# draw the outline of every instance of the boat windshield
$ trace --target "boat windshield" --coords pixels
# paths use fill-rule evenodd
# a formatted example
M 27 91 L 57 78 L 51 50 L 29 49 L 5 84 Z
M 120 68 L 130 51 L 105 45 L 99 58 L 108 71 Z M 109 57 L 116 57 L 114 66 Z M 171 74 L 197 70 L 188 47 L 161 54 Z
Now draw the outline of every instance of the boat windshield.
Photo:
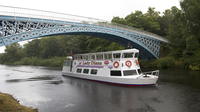
M 141 74 L 142 73 L 141 69 L 138 69 L 138 74 Z
M 133 57 L 138 58 L 139 57 L 139 53 L 138 52 L 134 54 L 136 55 Z

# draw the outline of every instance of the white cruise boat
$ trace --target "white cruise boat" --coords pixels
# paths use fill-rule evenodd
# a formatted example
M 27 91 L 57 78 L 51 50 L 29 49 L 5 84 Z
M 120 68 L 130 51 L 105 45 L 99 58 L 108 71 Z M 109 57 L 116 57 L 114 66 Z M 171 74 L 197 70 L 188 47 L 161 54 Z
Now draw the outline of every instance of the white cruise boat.
M 154 85 L 155 85 L 158 79 L 159 71 L 159 70 L 148 72 L 143 73 L 140 68 L 139 61 L 138 63 L 139 50 L 135 49 L 128 49 L 126 50 L 122 50 L 105 52 L 101 52 L 84 54 L 79 54 L 72 56 L 68 56 L 66 60 L 64 62 L 62 73 L 63 76 L 68 76 L 85 79 L 103 82 L 122 85 L 133 86 Z

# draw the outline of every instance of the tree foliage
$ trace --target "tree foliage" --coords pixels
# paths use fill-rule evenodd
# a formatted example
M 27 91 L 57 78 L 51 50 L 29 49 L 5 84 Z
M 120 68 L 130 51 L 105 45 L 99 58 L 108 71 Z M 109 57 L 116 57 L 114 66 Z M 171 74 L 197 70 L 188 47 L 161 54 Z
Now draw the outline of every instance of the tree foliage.
M 112 19 L 112 23 L 117 23 L 126 25 L 137 28 L 147 31 L 154 33 L 155 33 L 159 34 L 160 32 L 160 23 L 159 25 L 160 12 L 156 11 L 155 12 L 155 8 L 149 8 L 146 14 L 145 12 L 144 14 L 140 11 L 135 11 L 135 12 L 128 15 L 125 18 L 115 17 Z
M 27 61 L 27 59 L 30 62 L 27 58 L 24 57 L 30 57 L 30 59 L 46 59 L 56 57 L 64 57 L 68 55 L 71 55 L 79 53 L 96 52 L 106 51 L 111 50 L 124 49 L 124 47 L 114 42 L 112 42 L 108 40 L 103 39 L 89 36 L 81 35 L 60 35 L 62 36 L 45 37 L 40 39 L 36 39 L 29 42 L 24 45 L 23 47 L 16 43 L 6 47 L 5 53 L 4 54 L 0 54 L 0 63 L 5 63 L 9 64 L 10 63 L 14 63 L 24 58 L 22 61 Z M 37 58 L 32 58 L 32 57 L 36 57 Z
M 200 50 L 200 2 L 199 0 L 183 0 L 180 2 L 182 10 L 175 7 L 175 6 L 170 9 L 165 10 L 162 15 L 153 8 L 149 8 L 147 12 L 145 13 L 140 12 L 142 11 L 135 11 L 135 12 L 128 15 L 124 18 L 116 17 L 113 18 L 112 22 L 115 23 L 119 23 L 131 26 L 137 28 L 145 30 L 162 36 L 168 39 L 170 43 L 161 47 L 161 53 L 166 54 L 164 56 L 164 57 L 168 56 L 176 59 L 179 61 L 184 61 L 181 63 L 185 63 L 186 68 L 188 68 L 190 64 L 191 66 L 195 65 L 199 66 L 200 65 L 196 63 L 200 63 L 199 59 L 195 59 L 198 57 L 196 55 Z M 160 55 L 163 56 L 162 54 Z M 197 60 L 195 61 L 192 60 Z
M 24 55 L 23 50 L 22 52 L 22 47 L 17 43 L 15 43 L 9 46 L 6 46 L 5 53 L 6 54 L 0 55 L 0 62 L 3 63 L 11 63 L 15 61 L 20 60 Z

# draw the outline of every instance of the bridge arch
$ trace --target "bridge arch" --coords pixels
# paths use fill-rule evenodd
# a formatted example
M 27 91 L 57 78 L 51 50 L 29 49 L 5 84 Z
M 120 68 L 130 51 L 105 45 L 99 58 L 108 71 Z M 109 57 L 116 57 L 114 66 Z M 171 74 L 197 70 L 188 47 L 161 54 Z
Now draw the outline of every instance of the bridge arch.
M 139 49 L 141 54 L 142 58 L 152 59 L 153 58 L 158 58 L 159 56 L 160 44 L 162 42 L 167 42 L 167 40 L 166 40 L 161 37 L 157 35 L 142 31 L 139 31 L 135 29 L 126 28 L 121 26 L 117 26 L 109 23 L 100 23 L 96 22 L 91 24 L 92 23 L 82 22 L 73 22 L 55 19 L 47 19 L 23 16 L 0 15 L 0 46 L 4 46 L 9 45 L 13 43 L 27 40 L 42 37 L 51 35 L 72 34 L 77 34 L 92 35 L 96 37 L 99 37 L 115 41 L 122 44 L 127 45 L 129 44 L 135 48 Z

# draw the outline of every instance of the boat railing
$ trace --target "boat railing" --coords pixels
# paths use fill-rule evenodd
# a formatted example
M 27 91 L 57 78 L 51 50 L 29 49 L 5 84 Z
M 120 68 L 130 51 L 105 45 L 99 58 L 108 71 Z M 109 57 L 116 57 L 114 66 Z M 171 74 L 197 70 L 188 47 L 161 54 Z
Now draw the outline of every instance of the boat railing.
M 154 70 L 156 71 L 143 72 L 144 75 L 153 75 L 158 76 L 159 74 L 159 70 Z

